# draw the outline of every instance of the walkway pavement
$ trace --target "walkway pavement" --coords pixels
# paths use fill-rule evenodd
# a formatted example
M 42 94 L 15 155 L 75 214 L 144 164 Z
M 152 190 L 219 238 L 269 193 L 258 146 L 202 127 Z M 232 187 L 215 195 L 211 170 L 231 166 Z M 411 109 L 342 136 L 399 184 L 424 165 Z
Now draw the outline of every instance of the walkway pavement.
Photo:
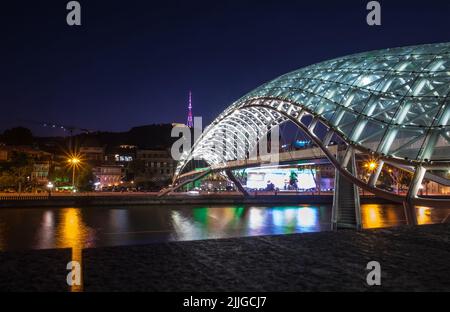
M 85 290 L 92 291 L 116 290 L 149 291 L 267 291 L 377 291 L 381 290 L 396 291 L 426 291 L 450 290 L 450 223 L 413 228 L 403 227 L 388 229 L 366 230 L 361 232 L 347 231 L 284 235 L 169 243 L 156 245 L 92 249 L 84 250 Z M 366 264 L 373 259 L 381 264 L 381 286 L 368 286 L 366 282 Z
M 347 231 L 238 238 L 168 243 L 136 246 L 112 247 L 89 249 L 83 250 L 84 291 L 91 291 L 429 291 L 450 290 L 450 223 L 415 227 L 401 227 L 386 229 L 365 230 L 361 232 Z M 65 285 L 66 265 L 71 256 L 67 249 L 0 253 L 0 290 L 38 290 L 42 291 L 55 290 L 68 291 Z M 370 287 L 366 284 L 367 262 L 375 260 L 381 264 L 381 286 Z

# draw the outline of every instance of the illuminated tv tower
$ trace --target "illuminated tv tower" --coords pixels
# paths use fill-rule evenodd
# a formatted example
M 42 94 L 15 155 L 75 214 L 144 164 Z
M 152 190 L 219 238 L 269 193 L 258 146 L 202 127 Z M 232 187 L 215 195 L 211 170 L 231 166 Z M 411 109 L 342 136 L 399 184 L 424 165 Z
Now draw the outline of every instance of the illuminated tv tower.
M 189 102 L 188 109 L 187 126 L 190 128 L 194 127 L 193 126 L 192 108 L 192 95 L 190 90 L 189 92 Z

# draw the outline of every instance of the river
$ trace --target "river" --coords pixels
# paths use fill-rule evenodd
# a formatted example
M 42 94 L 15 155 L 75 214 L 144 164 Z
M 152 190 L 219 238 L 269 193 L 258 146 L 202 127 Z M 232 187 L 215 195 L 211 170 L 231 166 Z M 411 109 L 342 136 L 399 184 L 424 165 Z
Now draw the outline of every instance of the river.
M 0 250 L 14 250 L 60 248 L 73 247 L 74 251 L 90 247 L 141 244 L 158 242 L 192 240 L 261 235 L 284 234 L 323 231 L 330 229 L 331 207 L 327 205 L 299 205 L 295 206 L 214 206 L 202 207 L 198 206 L 188 207 L 171 206 L 157 207 L 136 206 L 130 207 L 42 208 L 0 209 Z M 362 209 L 363 228 L 385 227 L 406 224 L 402 206 L 392 205 L 363 204 Z M 448 215 L 450 210 L 417 208 L 419 224 L 442 222 Z

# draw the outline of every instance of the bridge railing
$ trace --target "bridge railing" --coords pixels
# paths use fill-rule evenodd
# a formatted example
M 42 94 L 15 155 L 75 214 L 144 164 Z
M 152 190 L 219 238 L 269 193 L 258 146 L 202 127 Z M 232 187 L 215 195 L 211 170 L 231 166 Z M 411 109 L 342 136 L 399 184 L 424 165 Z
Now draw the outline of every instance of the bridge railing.
M 302 149 L 293 151 L 283 152 L 278 154 L 278 162 L 282 162 L 299 160 L 314 159 L 327 157 L 321 149 L 317 147 L 312 148 Z M 271 162 L 269 157 L 259 157 L 240 160 L 235 160 L 229 161 L 215 165 L 210 166 L 213 170 L 226 169 L 230 169 L 238 167 L 242 167 L 251 166 L 262 164 L 270 164 Z M 331 153 L 337 153 L 337 145 L 334 146 L 330 146 L 329 149 Z
M 0 195 L 0 201 L 15 200 L 13 201 L 22 200 L 45 200 L 49 199 L 49 195 L 42 195 L 30 194 L 26 194 L 24 195 Z

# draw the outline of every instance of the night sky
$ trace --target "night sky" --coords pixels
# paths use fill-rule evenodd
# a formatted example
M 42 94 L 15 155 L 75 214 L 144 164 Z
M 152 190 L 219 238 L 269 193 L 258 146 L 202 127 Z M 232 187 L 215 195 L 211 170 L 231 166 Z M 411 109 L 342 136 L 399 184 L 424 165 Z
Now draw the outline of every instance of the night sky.
M 450 0 L 430 0 L 426 1 L 382 0 L 382 26 L 367 26 L 366 21 L 366 1 L 332 1 L 328 0 L 300 1 L 265 1 L 225 0 L 194 1 L 79 0 L 82 7 L 82 27 L 66 25 L 66 0 L 47 1 L 9 1 L 0 5 L 1 60 L 0 65 L 0 131 L 13 126 L 22 125 L 31 128 L 37 135 L 64 134 L 57 131 L 51 132 L 29 121 L 49 121 L 96 130 L 124 131 L 131 127 L 155 123 L 186 122 L 188 90 L 193 90 L 194 116 L 204 116 L 204 125 L 208 123 L 232 102 L 261 84 L 291 70 L 339 56 L 370 50 L 416 44 L 450 41 Z

